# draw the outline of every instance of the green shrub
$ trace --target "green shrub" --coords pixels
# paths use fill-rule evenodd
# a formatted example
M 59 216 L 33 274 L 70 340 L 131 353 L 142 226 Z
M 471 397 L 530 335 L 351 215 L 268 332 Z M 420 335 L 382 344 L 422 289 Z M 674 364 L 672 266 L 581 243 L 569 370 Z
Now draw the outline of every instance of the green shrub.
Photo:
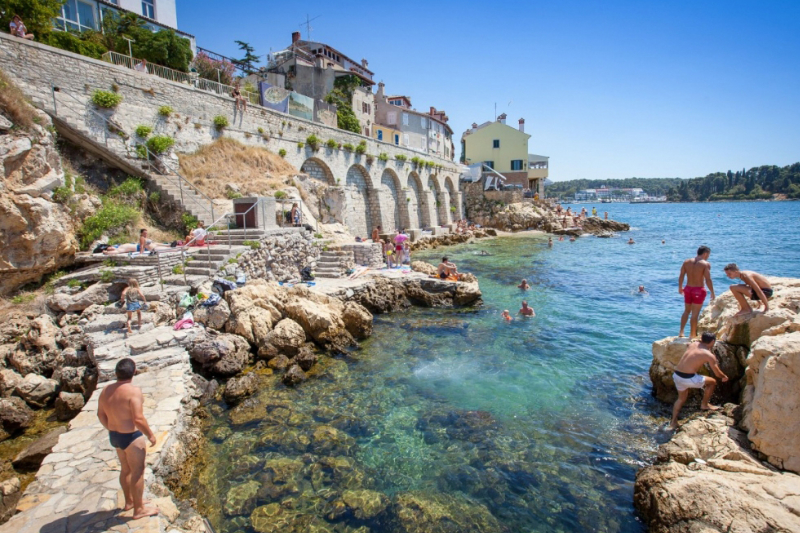
M 81 282 L 77 279 L 72 278 L 74 279 L 70 279 L 67 283 L 68 288 L 76 288 L 81 286 Z
M 62 187 L 56 187 L 52 192 L 52 200 L 63 205 L 67 205 L 73 197 L 73 193 L 72 189 L 67 186 Z
M 110 109 L 115 107 L 121 103 L 123 99 L 123 96 L 111 91 L 97 90 L 93 91 L 91 98 L 92 103 L 96 106 L 102 108 Z
M 431 161 L 427 161 L 426 160 L 425 165 L 427 168 L 431 168 L 435 166 L 435 162 Z
M 149 197 L 149 201 L 154 204 L 159 204 L 161 200 L 161 195 L 159 191 L 154 191 L 150 193 Z
M 306 139 L 306 143 L 311 149 L 315 151 L 319 148 L 320 140 L 320 139 L 313 134 L 309 135 Z
M 257 129 L 258 133 L 263 135 L 264 133 L 264 129 L 262 127 L 258 127 Z
M 142 182 L 139 178 L 129 176 L 124 182 L 119 185 L 111 187 L 107 192 L 107 196 L 112 198 L 127 197 L 134 197 L 144 190 L 144 186 Z
M 158 112 L 159 115 L 165 117 L 169 117 L 173 112 L 173 108 L 167 105 L 159 107 Z
M 35 299 L 36 295 L 32 293 L 28 293 L 19 295 L 12 297 L 11 302 L 16 305 L 18 305 L 32 302 Z
M 79 233 L 82 247 L 85 249 L 94 241 L 98 239 L 104 234 L 117 234 L 130 228 L 139 218 L 140 214 L 136 206 L 118 202 L 111 200 L 107 200 L 97 212 L 85 220 Z
M 228 199 L 235 199 L 242 198 L 242 194 L 238 192 L 231 190 L 226 190 L 226 195 Z
M 145 125 L 138 125 L 135 130 L 136 135 L 140 137 L 145 139 L 149 136 L 153 129 L 151 126 Z
M 196 228 L 198 225 L 199 219 L 193 215 L 187 212 L 183 212 L 181 216 L 181 220 L 184 226 L 185 232 L 187 232 L 192 229 Z
M 278 152 L 279 156 L 282 158 L 283 158 L 287 155 L 287 151 L 285 149 L 281 148 Z
M 358 144 L 355 148 L 355 152 L 358 154 L 365 154 L 367 149 L 366 143 L 363 140 L 362 142 Z
M 172 272 L 174 274 L 183 274 L 184 272 L 184 268 L 182 264 L 178 264 L 173 267 Z
M 110 283 L 114 281 L 115 277 L 113 271 L 109 270 L 101 270 L 100 273 L 100 281 L 104 283 Z
M 213 121 L 214 125 L 217 130 L 221 130 L 229 126 L 228 118 L 222 115 L 218 115 L 214 117 Z
M 344 143 L 342 146 L 342 147 L 345 151 L 352 152 L 354 151 L 355 147 L 350 143 Z
M 143 145 L 137 145 L 135 149 L 135 151 L 137 155 L 140 159 L 148 159 L 148 153 L 147 148 Z
M 400 162 L 403 163 L 407 160 L 407 156 L 403 154 L 399 154 L 395 156 L 395 160 Z
M 169 150 L 174 144 L 174 139 L 168 136 L 164 135 L 157 135 L 147 140 L 147 146 L 150 151 L 156 154 L 161 154 Z
M 61 31 L 53 31 L 41 37 L 37 34 L 37 41 L 40 38 L 42 43 L 64 50 L 100 60 L 101 56 L 109 50 L 104 45 L 89 40 L 85 40 L 73 33 Z M 24 21 L 28 22 L 27 17 Z
M 380 153 L 377 159 L 384 162 L 389 160 L 388 154 L 384 153 Z
M 334 139 L 330 139 L 326 142 L 326 146 L 330 149 L 335 149 L 338 147 L 338 143 Z
M 274 194 L 274 198 L 279 200 L 288 198 L 288 194 L 284 191 L 276 191 Z
M 298 142 L 297 145 L 298 149 L 303 149 L 304 147 L 304 143 L 302 142 Z
M 242 241 L 242 245 L 247 246 L 254 250 L 262 248 L 261 247 L 261 243 L 258 241 L 248 240 Z
M 318 239 L 322 239 L 323 237 L 324 236 L 320 233 L 315 233 L 314 236 L 314 238 Z
M 456 212 L 456 206 L 451 206 L 450 209 L 451 212 L 454 213 Z
M 236 258 L 229 258 L 228 260 L 228 264 L 237 264 L 238 262 Z

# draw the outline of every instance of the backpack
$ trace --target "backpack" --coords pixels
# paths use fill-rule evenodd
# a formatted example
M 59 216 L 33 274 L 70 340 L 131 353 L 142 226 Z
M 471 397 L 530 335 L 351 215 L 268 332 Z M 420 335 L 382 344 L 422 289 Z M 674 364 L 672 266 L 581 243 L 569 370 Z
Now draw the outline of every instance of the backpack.
M 303 281 L 310 281 L 315 279 L 315 278 L 312 272 L 311 267 L 307 266 L 301 270 L 300 274 Z
M 237 288 L 236 283 L 230 281 L 225 279 L 219 278 L 215 278 L 212 285 L 212 290 L 223 296 L 226 291 L 235 289 Z

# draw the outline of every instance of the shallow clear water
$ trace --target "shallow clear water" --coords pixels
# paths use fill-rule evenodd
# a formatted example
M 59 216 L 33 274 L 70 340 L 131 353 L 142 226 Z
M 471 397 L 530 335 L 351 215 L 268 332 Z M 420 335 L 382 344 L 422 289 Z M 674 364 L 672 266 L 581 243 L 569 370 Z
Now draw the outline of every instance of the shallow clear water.
M 195 496 L 221 532 L 252 531 L 249 515 L 254 506 L 280 502 L 299 516 L 315 515 L 321 528 L 339 531 L 390 531 L 394 526 L 391 509 L 367 520 L 348 515 L 331 518 L 330 508 L 344 490 L 371 489 L 396 498 L 404 492 L 466 504 L 489 518 L 474 530 L 643 532 L 631 504 L 635 471 L 649 460 L 666 435 L 657 431 L 668 410 L 650 398 L 648 373 L 651 341 L 676 333 L 683 304 L 676 285 L 680 264 L 702 244 L 710 245 L 713 279 L 719 295 L 730 283 L 721 271 L 728 261 L 771 275 L 800 277 L 800 210 L 797 203 L 729 203 L 725 204 L 597 205 L 614 219 L 630 223 L 633 231 L 614 239 L 582 238 L 558 243 L 550 250 L 542 237 L 502 238 L 448 248 L 445 253 L 463 270 L 477 274 L 485 298 L 482 307 L 467 309 L 417 309 L 376 317 L 373 336 L 347 358 L 325 361 L 314 371 L 319 375 L 296 390 L 286 389 L 273 378 L 264 378 L 264 389 L 249 403 L 232 411 L 214 410 L 209 464 L 200 475 Z M 324 476 L 314 464 L 319 456 L 352 458 L 345 474 Z M 506 323 L 499 316 L 504 308 L 515 314 L 525 297 L 538 316 Z M 289 482 L 283 481 L 271 465 L 286 458 L 302 461 Z M 242 506 L 236 488 L 254 480 L 262 487 Z M 435 262 L 444 250 L 416 254 L 415 258 Z M 524 293 L 515 287 L 525 277 L 533 287 Z M 645 297 L 635 293 L 640 283 L 649 290 Z M 325 439 L 319 431 L 337 428 Z M 630 235 L 638 244 L 625 244 Z M 475 255 L 485 249 L 491 256 Z

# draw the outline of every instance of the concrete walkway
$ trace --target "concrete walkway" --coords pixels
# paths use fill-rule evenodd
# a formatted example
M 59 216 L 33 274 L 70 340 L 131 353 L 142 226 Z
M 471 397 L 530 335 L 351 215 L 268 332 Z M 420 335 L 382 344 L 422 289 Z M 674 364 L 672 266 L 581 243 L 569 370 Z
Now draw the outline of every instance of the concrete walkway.
M 108 441 L 108 435 L 97 418 L 98 399 L 103 388 L 108 382 L 100 384 L 80 414 L 70 422 L 69 430 L 61 435 L 57 444 L 45 459 L 33 482 L 26 490 L 18 505 L 19 512 L 8 522 L 0 527 L 0 533 L 84 533 L 110 531 L 121 533 L 167 532 L 169 518 L 173 518 L 177 511 L 169 498 L 157 499 L 147 494 L 147 489 L 155 479 L 154 475 L 171 444 L 183 428 L 182 401 L 190 392 L 192 376 L 188 353 L 179 346 L 174 349 L 183 351 L 181 360 L 159 369 L 137 375 L 133 383 L 142 388 L 145 397 L 144 410 L 147 419 L 157 438 L 156 447 L 148 447 L 146 478 L 146 497 L 154 501 L 162 511 L 159 516 L 132 520 L 132 511 L 122 512 L 124 501 L 118 479 L 120 469 L 117 454 Z

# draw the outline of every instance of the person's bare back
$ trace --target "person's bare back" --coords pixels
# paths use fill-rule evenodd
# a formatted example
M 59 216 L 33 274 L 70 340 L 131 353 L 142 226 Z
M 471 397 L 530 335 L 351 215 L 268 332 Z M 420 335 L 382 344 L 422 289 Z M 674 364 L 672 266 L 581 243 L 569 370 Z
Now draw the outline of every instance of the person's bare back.
M 704 287 L 705 283 L 706 275 L 710 270 L 710 265 L 708 261 L 694 257 L 685 260 L 682 266 L 682 270 L 685 274 L 687 278 L 687 286 L 696 287 Z
M 717 360 L 714 354 L 708 349 L 704 347 L 699 343 L 691 343 L 675 368 L 677 371 L 689 374 L 695 374 L 704 364 L 717 365 Z
M 690 337 L 695 338 L 697 334 L 697 325 L 701 308 L 706 296 L 705 285 L 709 290 L 713 301 L 715 297 L 714 290 L 710 272 L 712 267 L 708 261 L 710 250 L 707 246 L 699 246 L 696 257 L 685 260 L 682 265 L 679 277 L 679 292 L 684 298 L 685 308 L 681 320 L 679 336 L 683 338 L 686 323 L 691 314 L 690 331 Z M 684 280 L 687 281 L 684 287 Z
M 703 365 L 708 364 L 715 375 L 723 382 L 729 381 L 725 373 L 719 368 L 717 359 L 712 350 L 716 341 L 715 335 L 709 332 L 703 332 L 700 343 L 691 343 L 675 367 L 672 377 L 679 396 L 674 404 L 670 427 L 677 430 L 679 413 L 687 399 L 690 389 L 705 388 L 701 403 L 701 410 L 714 411 L 720 409 L 709 403 L 716 386 L 716 380 L 708 376 L 703 376 L 697 373 Z
M 133 417 L 133 412 L 131 408 L 131 401 L 137 399 L 142 400 L 142 394 L 140 389 L 129 382 L 115 382 L 105 387 L 101 394 L 99 401 L 100 408 L 104 411 L 107 417 L 107 430 L 123 433 L 133 433 L 136 429 Z

